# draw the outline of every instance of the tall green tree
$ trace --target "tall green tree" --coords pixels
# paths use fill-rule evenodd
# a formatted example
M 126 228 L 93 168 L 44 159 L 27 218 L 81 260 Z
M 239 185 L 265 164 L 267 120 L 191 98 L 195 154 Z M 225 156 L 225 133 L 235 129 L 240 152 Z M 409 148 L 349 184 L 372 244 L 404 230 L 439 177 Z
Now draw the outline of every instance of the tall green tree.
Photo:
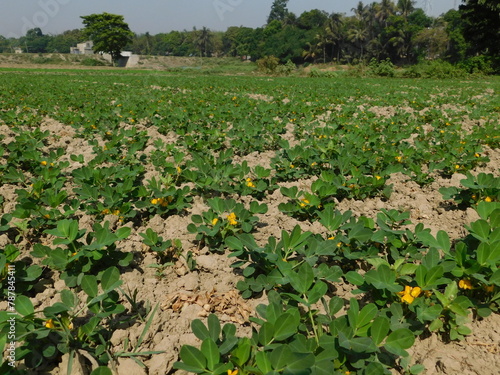
M 199 30 L 193 29 L 194 37 L 194 42 L 198 50 L 201 57 L 205 57 L 209 56 L 211 45 L 212 47 L 213 36 L 211 31 L 207 27 L 203 27 Z
M 288 0 L 274 0 L 273 5 L 272 3 L 270 14 L 269 14 L 267 22 L 268 24 L 275 20 L 282 21 L 284 21 L 288 13 L 288 7 L 287 9 Z
M 47 53 L 47 46 L 51 38 L 49 35 L 44 35 L 41 29 L 39 27 L 28 30 L 25 37 L 20 38 L 20 42 L 21 46 L 25 48 L 26 52 L 33 53 Z
M 464 35 L 466 39 L 470 44 L 472 49 L 471 54 L 484 54 L 498 58 L 500 55 L 500 6 L 498 0 L 491 0 L 487 1 L 479 0 L 466 0 L 464 4 L 458 8 L 464 21 Z
M 399 0 L 397 4 L 397 6 L 401 14 L 406 20 L 410 14 L 415 10 L 415 3 L 417 3 L 413 0 Z
M 121 52 L 125 46 L 132 42 L 134 34 L 130 30 L 128 25 L 124 20 L 123 16 L 104 12 L 101 14 L 93 14 L 86 16 L 82 16 L 84 26 L 83 35 L 94 42 L 93 52 L 102 52 L 110 54 L 114 63 L 121 55 Z

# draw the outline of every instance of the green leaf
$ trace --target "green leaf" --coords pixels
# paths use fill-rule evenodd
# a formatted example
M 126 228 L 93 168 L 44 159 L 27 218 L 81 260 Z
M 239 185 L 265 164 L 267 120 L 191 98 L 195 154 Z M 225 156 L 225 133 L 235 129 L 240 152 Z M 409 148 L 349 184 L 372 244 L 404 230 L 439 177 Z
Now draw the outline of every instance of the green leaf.
M 120 272 L 117 267 L 110 267 L 103 272 L 101 279 L 101 283 L 102 289 L 106 292 L 108 292 L 116 288 L 123 283 L 120 279 Z
M 76 300 L 76 298 L 74 294 L 69 290 L 66 289 L 61 291 L 61 299 L 64 304 L 70 308 L 74 307 Z
M 344 302 L 342 298 L 335 296 L 333 297 L 332 297 L 329 303 L 329 315 L 332 316 L 334 315 L 341 310 L 344 305 Z
M 315 356 L 311 353 L 292 353 L 291 357 L 287 362 L 287 366 L 285 367 L 289 370 L 304 370 L 309 369 L 314 365 L 315 361 Z
M 492 276 L 490 278 L 489 282 L 498 286 L 500 286 L 500 269 L 498 269 L 498 270 L 494 272 Z
M 390 324 L 389 319 L 383 316 L 380 316 L 375 319 L 372 324 L 370 328 L 370 333 L 371 337 L 376 345 L 379 346 L 388 334 L 390 328 Z
M 82 277 L 81 286 L 82 288 L 87 295 L 92 298 L 96 297 L 98 293 L 98 285 L 96 277 L 92 275 L 85 275 Z
M 280 341 L 284 340 L 293 335 L 297 332 L 297 328 L 299 324 L 300 318 L 299 314 L 283 313 L 277 320 L 274 325 L 274 338 L 276 341 Z
M 207 319 L 208 329 L 211 339 L 216 343 L 219 339 L 221 328 L 220 323 L 218 317 L 214 314 L 210 314 Z
M 92 371 L 90 375 L 113 375 L 112 370 L 110 369 L 106 366 L 100 366 Z
M 425 366 L 421 364 L 415 364 L 417 365 L 413 365 L 410 369 L 410 374 L 415 375 L 417 375 L 425 371 Z
M 354 271 L 350 271 L 345 274 L 345 276 L 346 280 L 350 283 L 354 285 L 359 286 L 363 285 L 365 282 L 365 280 L 363 276 L 358 273 Z
M 298 293 L 302 294 L 306 294 L 306 293 L 314 282 L 314 275 L 312 267 L 307 263 L 303 263 L 299 269 L 298 273 L 291 271 L 286 274 L 292 286 Z
M 396 272 L 385 265 L 381 265 L 377 270 L 370 270 L 365 274 L 365 278 L 366 282 L 372 285 L 378 289 L 386 289 L 394 293 L 401 291 L 402 287 L 398 284 L 396 284 Z
M 202 321 L 198 319 L 194 319 L 191 324 L 191 328 L 195 336 L 199 339 L 203 341 L 208 338 L 210 338 L 210 334 L 209 331 Z
M 378 309 L 376 305 L 374 303 L 370 303 L 363 307 L 363 309 L 359 312 L 357 320 L 356 328 L 362 328 L 369 324 L 375 317 L 378 313 Z M 358 335 L 360 335 L 360 332 L 357 332 Z
M 274 337 L 274 326 L 270 323 L 269 322 L 265 322 L 261 327 L 259 331 L 258 340 L 261 345 L 264 346 L 268 345 L 273 339 Z
M 34 312 L 34 307 L 31 301 L 27 296 L 22 295 L 18 295 L 16 296 L 15 305 L 16 310 L 20 315 L 24 316 L 28 316 L 33 314 Z
M 441 230 L 439 231 L 438 231 L 436 239 L 438 244 L 439 244 L 439 248 L 443 250 L 445 254 L 448 254 L 450 250 L 451 246 L 450 238 L 449 237 L 446 231 Z
M 205 370 L 207 366 L 207 361 L 205 355 L 198 349 L 192 346 L 188 345 L 183 345 L 180 351 L 180 357 L 183 362 L 187 365 L 200 370 Z
M 129 236 L 131 232 L 131 228 L 129 227 L 122 227 L 117 230 L 116 230 L 115 234 L 117 238 L 117 242 L 118 241 L 125 239 Z
M 288 345 L 280 345 L 272 351 L 269 355 L 269 359 L 273 367 L 276 371 L 280 371 L 285 368 L 292 357 L 292 352 Z
M 202 342 L 201 349 L 202 352 L 206 359 L 207 366 L 209 370 L 214 370 L 215 366 L 219 363 L 220 359 L 220 353 L 218 348 L 214 341 L 213 341 L 210 337 Z
M 232 236 L 225 238 L 225 245 L 231 250 L 243 250 L 243 243 L 237 238 Z
M 313 304 L 319 301 L 328 291 L 328 285 L 321 281 L 317 281 L 314 285 L 312 289 L 308 291 L 307 295 L 309 304 Z
M 385 347 L 390 351 L 388 347 L 394 348 L 407 349 L 411 347 L 414 343 L 415 337 L 410 330 L 405 328 L 401 328 L 394 331 L 387 337 Z M 394 352 L 393 352 L 395 354 L 399 354 Z
M 378 375 L 385 374 L 385 370 L 382 364 L 378 362 L 370 362 L 366 367 L 363 372 L 363 375 Z
M 483 220 L 478 220 L 478 221 L 471 223 L 470 227 L 471 227 L 472 232 L 471 234 L 478 239 L 483 242 L 488 242 L 488 238 L 490 231 L 490 227 L 487 221 Z
M 247 362 L 250 357 L 252 346 L 251 340 L 248 338 L 243 338 L 238 342 L 238 346 L 231 352 L 231 361 L 239 367 L 243 367 L 243 365 Z
M 267 374 L 273 370 L 271 362 L 269 356 L 269 352 L 257 352 L 255 356 L 255 358 L 256 364 L 258 368 L 263 374 Z

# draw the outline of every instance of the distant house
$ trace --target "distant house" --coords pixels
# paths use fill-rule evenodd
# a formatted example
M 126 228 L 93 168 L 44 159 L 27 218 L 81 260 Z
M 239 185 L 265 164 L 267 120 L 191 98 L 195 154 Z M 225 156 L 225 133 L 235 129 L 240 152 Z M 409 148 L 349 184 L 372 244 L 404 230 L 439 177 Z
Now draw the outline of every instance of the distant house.
M 23 52 L 22 48 L 18 47 L 14 48 L 14 53 L 19 54 L 23 53 Z
M 93 42 L 91 41 L 85 41 L 87 42 L 80 43 L 75 47 L 70 47 L 70 53 L 73 54 L 90 55 L 94 54 L 93 47 Z

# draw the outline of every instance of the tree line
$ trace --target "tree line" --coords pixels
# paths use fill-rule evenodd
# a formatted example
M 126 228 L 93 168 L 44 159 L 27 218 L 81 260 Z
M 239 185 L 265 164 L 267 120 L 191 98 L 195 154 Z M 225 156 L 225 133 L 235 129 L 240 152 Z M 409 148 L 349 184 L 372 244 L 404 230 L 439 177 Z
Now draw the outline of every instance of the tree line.
M 351 64 L 375 59 L 379 61 L 388 59 L 395 64 L 411 64 L 424 60 L 442 59 L 453 63 L 472 58 L 483 58 L 498 62 L 500 51 L 500 0 L 464 0 L 457 11 L 452 9 L 437 18 L 429 16 L 411 0 L 383 0 L 365 5 L 361 0 L 349 16 L 341 13 L 329 13 L 315 8 L 297 15 L 287 9 L 288 0 L 274 0 L 266 24 L 257 28 L 231 26 L 225 31 L 214 31 L 205 27 L 153 35 L 149 33 L 135 34 L 125 49 L 143 55 L 199 56 L 203 57 L 218 56 L 249 57 L 253 60 L 272 55 L 284 63 L 291 60 L 295 64 L 326 62 Z M 70 47 L 85 40 L 83 30 L 71 30 L 58 35 L 44 35 L 41 29 L 31 29 L 25 36 L 18 39 L 7 39 L 0 36 L 0 52 L 12 52 L 15 46 L 27 52 L 51 52 L 68 53 Z

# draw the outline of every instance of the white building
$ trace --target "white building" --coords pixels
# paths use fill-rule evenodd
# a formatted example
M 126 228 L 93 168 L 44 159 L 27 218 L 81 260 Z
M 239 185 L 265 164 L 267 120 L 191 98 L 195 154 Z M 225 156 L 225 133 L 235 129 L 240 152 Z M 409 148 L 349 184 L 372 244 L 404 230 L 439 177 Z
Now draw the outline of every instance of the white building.
M 87 41 L 82 43 L 77 44 L 77 47 L 70 47 L 70 53 L 75 54 L 90 55 L 94 54 L 93 47 L 93 42 L 91 41 Z

